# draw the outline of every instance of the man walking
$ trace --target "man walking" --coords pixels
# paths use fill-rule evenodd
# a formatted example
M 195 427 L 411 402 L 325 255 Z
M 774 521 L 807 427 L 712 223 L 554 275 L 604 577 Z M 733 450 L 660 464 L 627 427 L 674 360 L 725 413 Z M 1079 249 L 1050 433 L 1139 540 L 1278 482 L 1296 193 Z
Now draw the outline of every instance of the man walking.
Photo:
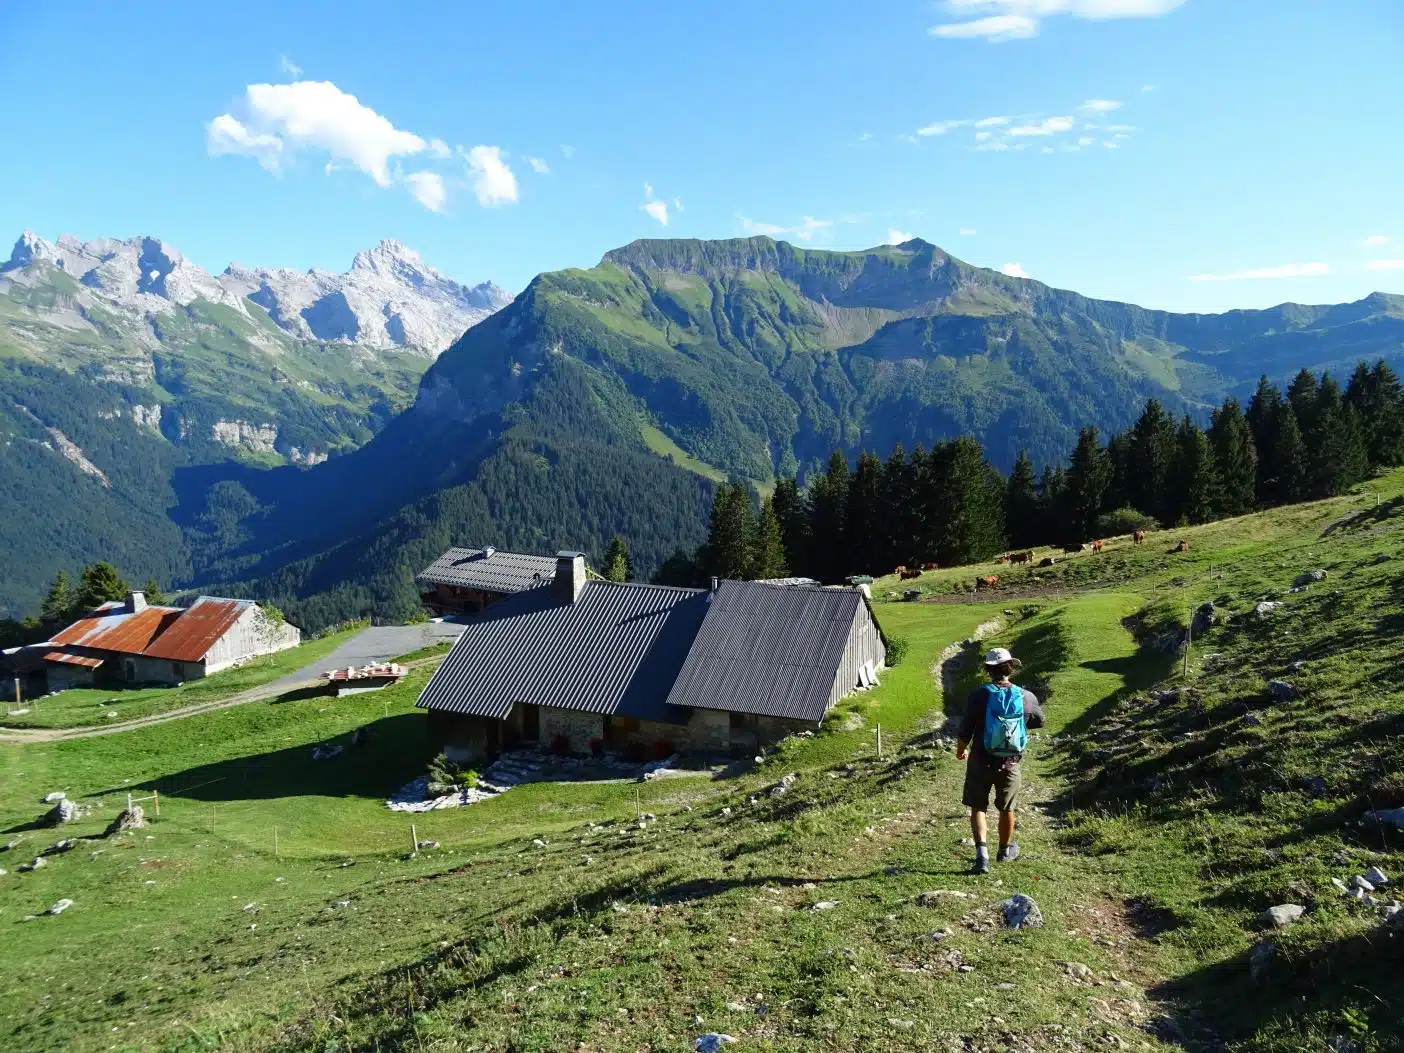
M 992 788 L 998 815 L 999 842 L 997 861 L 1011 861 L 1019 855 L 1019 846 L 1013 842 L 1017 797 L 1021 783 L 1020 762 L 1028 743 L 1027 729 L 1044 727 L 1044 714 L 1037 697 L 1010 682 L 1010 676 L 1019 663 L 1006 648 L 994 648 L 985 655 L 984 668 L 991 682 L 976 689 L 968 698 L 966 714 L 956 741 L 956 759 L 968 760 L 962 802 L 970 808 L 970 823 L 976 849 L 975 874 L 989 873 L 990 863 L 986 837 L 986 815 Z

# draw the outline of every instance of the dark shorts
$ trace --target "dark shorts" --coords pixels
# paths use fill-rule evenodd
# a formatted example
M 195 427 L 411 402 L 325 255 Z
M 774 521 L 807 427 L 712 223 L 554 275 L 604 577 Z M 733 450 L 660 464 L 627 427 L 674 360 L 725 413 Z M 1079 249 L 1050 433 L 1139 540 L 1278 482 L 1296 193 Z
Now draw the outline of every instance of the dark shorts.
M 990 792 L 993 788 L 995 807 L 1001 811 L 1010 811 L 1015 809 L 1021 782 L 1020 764 L 1018 760 L 989 761 L 972 756 L 967 763 L 962 801 L 968 807 L 982 812 L 989 809 Z

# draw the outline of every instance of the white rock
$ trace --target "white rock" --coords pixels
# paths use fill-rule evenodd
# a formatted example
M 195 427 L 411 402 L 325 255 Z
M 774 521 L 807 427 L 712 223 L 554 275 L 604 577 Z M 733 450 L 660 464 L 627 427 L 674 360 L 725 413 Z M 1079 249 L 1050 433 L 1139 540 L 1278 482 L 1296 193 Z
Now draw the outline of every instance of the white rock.
M 56 916 L 62 913 L 74 905 L 73 899 L 64 898 L 57 901 L 48 909 L 47 914 Z
M 1268 909 L 1259 916 L 1259 923 L 1278 928 L 1290 926 L 1300 920 L 1305 911 L 1304 906 L 1293 904 L 1281 904 Z
M 48 804 L 52 804 L 62 800 L 66 799 L 66 793 L 61 791 L 56 791 L 46 795 L 41 799 L 41 803 Z
M 839 905 L 839 901 L 820 901 L 813 904 L 812 909 L 815 911 L 825 911 L 833 909 Z
M 694 1050 L 698 1053 L 719 1053 L 723 1045 L 737 1042 L 734 1037 L 725 1034 L 715 1033 L 709 1033 L 698 1037 L 694 1041 Z
M 1376 888 L 1390 883 L 1389 878 L 1376 866 L 1369 869 L 1364 876 L 1366 880 L 1370 882 Z
M 1368 880 L 1365 877 L 1357 875 L 1351 880 L 1349 884 L 1351 888 L 1358 889 L 1367 892 L 1371 892 L 1375 891 L 1375 886 Z

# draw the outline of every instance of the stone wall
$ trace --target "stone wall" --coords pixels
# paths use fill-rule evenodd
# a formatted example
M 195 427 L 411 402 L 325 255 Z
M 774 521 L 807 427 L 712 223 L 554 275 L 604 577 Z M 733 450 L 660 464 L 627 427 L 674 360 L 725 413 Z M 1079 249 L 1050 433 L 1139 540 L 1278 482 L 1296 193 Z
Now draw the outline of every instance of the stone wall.
M 731 715 L 725 711 L 702 709 L 694 709 L 686 729 L 689 748 L 701 751 L 727 751 L 731 746 Z
M 578 753 L 588 752 L 590 737 L 604 738 L 603 719 L 601 715 L 543 706 L 540 710 L 540 741 L 543 748 L 550 749 L 557 736 L 563 736 L 568 742 L 568 751 Z

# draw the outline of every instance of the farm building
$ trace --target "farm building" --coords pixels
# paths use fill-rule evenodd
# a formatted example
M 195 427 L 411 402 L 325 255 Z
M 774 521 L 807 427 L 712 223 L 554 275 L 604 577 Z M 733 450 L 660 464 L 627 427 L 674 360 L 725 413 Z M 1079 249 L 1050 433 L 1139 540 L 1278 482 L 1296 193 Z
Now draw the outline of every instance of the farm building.
M 202 596 L 187 608 L 148 605 L 142 592 L 131 592 L 125 601 L 111 601 L 89 612 L 51 638 L 45 646 L 44 658 L 50 690 L 105 682 L 174 684 L 203 677 L 242 660 L 299 645 L 301 631 L 277 617 L 271 617 L 253 601 Z
M 452 752 L 480 756 L 531 741 L 558 751 L 582 752 L 596 748 L 667 755 L 677 749 L 713 752 L 747 749 L 817 725 L 842 697 L 874 680 L 885 659 L 885 642 L 866 598 L 856 590 L 777 585 L 763 582 L 719 581 L 709 590 L 587 580 L 583 555 L 561 552 L 552 581 L 505 598 L 472 619 L 416 703 L 427 710 L 435 735 Z
M 423 604 L 439 616 L 474 613 L 510 595 L 550 581 L 556 572 L 557 560 L 551 557 L 501 552 L 490 546 L 481 549 L 451 548 L 415 577 Z

